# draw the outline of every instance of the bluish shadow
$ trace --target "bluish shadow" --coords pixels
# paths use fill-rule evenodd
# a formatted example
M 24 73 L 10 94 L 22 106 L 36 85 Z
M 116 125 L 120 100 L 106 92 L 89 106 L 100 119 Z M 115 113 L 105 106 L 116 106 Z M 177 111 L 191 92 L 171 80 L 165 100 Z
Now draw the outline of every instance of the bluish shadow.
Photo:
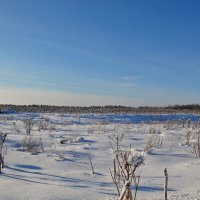
M 161 191 L 164 191 L 163 187 L 155 186 L 139 186 L 138 189 L 138 191 L 150 192 L 154 192 L 159 191 L 157 192 Z M 174 189 L 168 188 L 168 191 L 176 191 Z M 134 187 L 133 189 L 135 189 Z
M 28 169 L 36 170 L 40 170 L 43 168 L 36 166 L 32 165 L 28 165 L 19 164 L 15 165 L 16 167 Z

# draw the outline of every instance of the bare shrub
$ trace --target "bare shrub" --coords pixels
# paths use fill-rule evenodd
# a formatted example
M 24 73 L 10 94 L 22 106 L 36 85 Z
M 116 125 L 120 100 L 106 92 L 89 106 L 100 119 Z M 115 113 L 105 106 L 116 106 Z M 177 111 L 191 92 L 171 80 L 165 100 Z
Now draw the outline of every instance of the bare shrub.
M 1 174 L 1 169 L 4 168 L 4 157 L 7 151 L 7 147 L 5 146 L 4 145 L 7 135 L 7 133 L 4 133 L 0 132 L 0 172 Z
M 155 126 L 150 126 L 149 131 L 150 134 L 155 134 L 156 133 L 156 129 Z
M 36 123 L 32 120 L 34 119 L 24 119 L 23 121 L 25 130 L 26 130 L 27 135 L 29 135 L 31 133 L 32 129 L 35 124 Z
M 192 125 L 192 122 L 189 118 L 187 121 L 187 125 L 189 129 Z
M 44 152 L 44 148 L 43 143 L 41 137 L 39 138 L 34 138 L 31 136 L 26 136 L 22 139 L 21 143 L 23 152 L 24 151 L 27 151 L 31 153 L 32 154 L 36 155 L 36 154 Z
M 14 131 L 19 134 L 20 132 L 20 128 L 18 124 L 14 121 L 13 123 Z
M 39 133 L 41 130 L 47 130 L 49 126 L 49 122 L 45 120 L 42 120 L 37 123 Z
M 199 130 L 195 132 L 193 142 L 192 144 L 193 152 L 194 153 L 196 157 L 200 157 L 200 130 Z
M 160 133 L 155 132 L 157 133 L 155 133 L 152 135 L 151 136 L 148 142 L 147 143 L 147 144 L 144 149 L 144 152 L 149 153 L 154 149 L 162 147 L 162 143 L 163 143 L 162 139 L 159 134 Z
M 121 145 L 124 135 L 124 133 L 120 133 L 122 134 L 116 135 L 114 133 L 114 135 L 107 137 L 109 138 L 109 142 L 113 151 L 113 152 L 118 151 L 121 149 Z
M 109 169 L 109 172 L 117 190 L 119 198 L 119 200 L 123 200 L 124 199 L 129 200 L 133 200 L 133 197 L 131 189 L 132 183 L 135 186 L 134 199 L 136 199 L 136 197 L 138 189 L 140 177 L 137 172 L 137 169 L 144 163 L 144 159 L 143 155 L 142 155 L 137 152 L 135 152 L 131 147 L 127 150 L 123 151 L 120 150 L 115 152 L 115 155 L 113 165 L 113 170 Z
M 187 131 L 186 136 L 185 134 L 186 140 L 186 141 L 185 145 L 188 145 L 189 147 L 191 138 L 192 132 L 191 131 Z
M 191 126 L 192 129 L 195 130 L 199 128 L 200 128 L 200 120 L 193 122 Z
M 131 146 L 127 149 L 125 150 L 121 150 L 121 146 L 124 135 L 125 134 L 120 134 L 122 135 L 113 135 L 109 137 L 109 141 L 114 154 L 113 163 L 113 169 L 109 169 L 109 171 L 108 171 L 117 190 L 118 195 L 120 200 L 126 199 L 127 200 L 133 200 L 133 196 L 132 194 L 131 187 L 132 183 L 135 186 L 134 199 L 136 199 L 136 197 L 138 189 L 140 177 L 140 175 L 138 175 L 137 170 L 144 162 L 144 158 L 142 154 L 134 150 Z

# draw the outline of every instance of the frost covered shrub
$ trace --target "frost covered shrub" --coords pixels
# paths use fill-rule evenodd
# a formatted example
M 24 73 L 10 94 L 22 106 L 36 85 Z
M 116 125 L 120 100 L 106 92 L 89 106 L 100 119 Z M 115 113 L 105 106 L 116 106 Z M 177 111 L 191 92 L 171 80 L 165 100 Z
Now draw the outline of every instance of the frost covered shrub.
M 156 128 L 153 126 L 152 125 L 149 129 L 149 133 L 151 134 L 155 134 L 156 132 Z
M 186 141 L 185 145 L 188 145 L 189 147 L 191 138 L 192 132 L 190 131 L 188 131 L 185 136 L 186 137 Z
M 14 121 L 13 123 L 14 131 L 19 134 L 20 132 L 20 128 L 18 124 Z
M 49 117 L 42 117 L 40 121 L 38 122 L 37 123 L 38 131 L 45 130 L 55 130 L 55 126 L 51 124 L 51 121 Z
M 0 132 L 0 171 L 1 173 L 1 169 L 4 168 L 4 157 L 6 153 L 7 148 L 4 146 L 5 141 L 7 136 L 7 133 Z
M 37 124 L 39 133 L 41 130 L 47 130 L 49 126 L 49 123 L 47 121 L 43 120 L 39 121 Z
M 114 154 L 113 163 L 113 169 L 109 169 L 109 172 L 111 176 L 113 183 L 114 183 L 118 193 L 119 198 L 117 199 L 122 200 L 124 199 L 129 200 L 133 200 L 133 194 L 132 196 L 131 186 L 133 185 L 135 186 L 134 199 L 136 199 L 137 192 L 139 184 L 140 176 L 137 171 L 139 171 L 137 169 L 144 163 L 144 159 L 143 155 L 139 152 L 134 150 L 131 146 L 127 149 L 125 150 L 121 150 L 121 145 L 124 135 L 125 134 L 120 134 L 122 135 L 114 135 L 109 137 L 109 141 Z
M 149 153 L 154 149 L 159 148 L 162 146 L 162 140 L 158 132 L 154 132 L 156 133 L 152 134 L 148 142 L 147 143 L 147 144 L 144 149 L 144 152 Z
M 124 137 L 124 133 L 123 133 L 116 135 L 117 134 L 113 134 L 112 136 L 109 136 L 109 142 L 111 147 L 113 151 L 114 152 L 119 151 L 121 147 L 122 142 Z
M 116 187 L 119 196 L 119 200 L 123 200 L 124 199 L 129 200 L 133 200 L 133 195 L 131 190 L 131 186 L 134 185 L 135 187 L 134 195 L 134 199 L 136 199 L 137 192 L 139 184 L 140 176 L 137 171 L 140 166 L 144 163 L 144 158 L 142 154 L 136 151 L 130 147 L 128 150 L 123 150 L 125 151 L 120 150 L 114 152 L 115 155 L 113 161 L 113 170 L 109 169 L 109 172 Z
M 198 128 L 193 129 L 188 131 L 187 132 L 185 136 L 186 140 L 187 141 L 180 143 L 180 146 L 190 146 L 192 148 L 192 152 L 195 156 L 196 157 L 200 157 L 200 129 Z
M 35 122 L 31 119 L 24 119 L 23 121 L 25 130 L 26 130 L 27 135 L 29 135 L 31 133 L 32 129 L 35 124 Z
M 196 157 L 200 157 L 200 130 L 196 131 L 194 134 L 194 138 L 192 142 L 193 153 L 194 153 Z
M 30 152 L 30 153 L 35 155 L 39 153 L 44 152 L 44 149 L 43 144 L 41 138 L 34 138 L 31 136 L 26 136 L 22 139 L 21 143 L 23 152 L 24 151 L 26 151 Z

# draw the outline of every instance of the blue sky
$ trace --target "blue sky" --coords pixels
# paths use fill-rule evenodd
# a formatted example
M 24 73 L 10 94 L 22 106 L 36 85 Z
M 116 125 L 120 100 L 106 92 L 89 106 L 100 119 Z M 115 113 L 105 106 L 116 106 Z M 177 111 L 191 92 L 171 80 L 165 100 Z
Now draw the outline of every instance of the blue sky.
M 35 0 L 0 0 L 0 103 L 27 104 L 78 105 L 103 105 L 107 104 L 132 106 L 153 105 L 165 105 L 195 103 L 200 103 L 200 25 L 200 1 L 196 0 L 125 0 Z

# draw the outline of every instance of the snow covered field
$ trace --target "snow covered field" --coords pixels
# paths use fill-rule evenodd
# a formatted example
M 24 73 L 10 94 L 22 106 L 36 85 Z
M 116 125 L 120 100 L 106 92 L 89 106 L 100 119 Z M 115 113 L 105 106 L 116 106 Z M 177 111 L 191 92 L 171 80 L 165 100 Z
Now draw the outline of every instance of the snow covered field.
M 134 121 L 134 116 L 125 116 L 81 115 L 41 114 L 14 114 L 0 115 L 0 131 L 4 133 L 8 133 L 5 144 L 7 151 L 5 157 L 5 166 L 0 176 L 1 187 L 0 200 L 95 200 L 109 200 L 117 197 L 117 191 L 108 170 L 113 167 L 113 152 L 109 140 L 109 136 L 124 134 L 121 149 L 127 148 L 131 145 L 138 152 L 142 153 L 155 131 L 161 143 L 156 148 L 156 144 L 149 152 L 144 152 L 144 165 L 140 166 L 137 171 L 141 176 L 137 196 L 137 200 L 164 199 L 163 189 L 164 179 L 163 169 L 167 167 L 169 178 L 168 194 L 170 200 L 180 199 L 187 200 L 194 200 L 200 199 L 200 158 L 196 158 L 194 154 L 192 145 L 195 139 L 191 133 L 195 132 L 194 125 L 195 123 L 198 131 L 199 124 L 197 124 L 198 117 L 192 116 L 176 116 L 176 119 L 171 116 L 167 119 L 178 120 L 173 123 L 166 122 L 166 116 L 159 117 L 161 122 L 153 122 L 149 123 L 150 118 L 154 121 L 159 119 L 151 116 L 141 116 Z M 31 119 L 30 122 L 34 124 L 29 134 L 25 126 L 28 122 L 24 122 L 25 119 Z M 37 144 L 35 149 L 28 149 L 26 144 L 29 139 Z M 91 168 L 88 155 L 92 156 L 95 174 L 91 174 Z M 179 118 L 184 119 L 191 119 L 192 123 L 180 123 Z M 188 143 L 186 136 L 190 130 L 191 135 Z M 134 188 L 132 190 L 134 194 Z

